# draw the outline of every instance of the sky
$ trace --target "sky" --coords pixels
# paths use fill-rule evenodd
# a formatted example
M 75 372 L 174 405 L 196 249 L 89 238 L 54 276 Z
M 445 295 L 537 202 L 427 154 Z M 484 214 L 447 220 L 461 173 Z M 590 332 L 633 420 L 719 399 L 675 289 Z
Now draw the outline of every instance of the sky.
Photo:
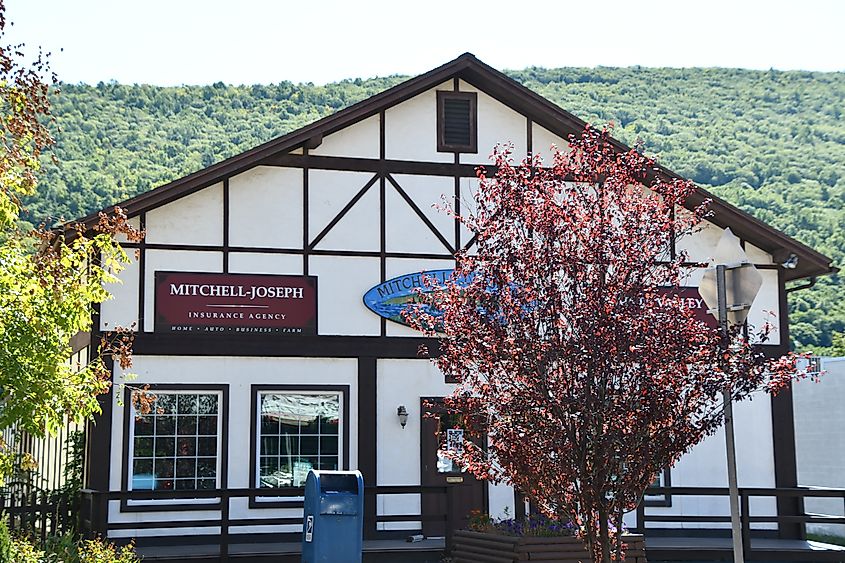
M 498 69 L 519 69 L 531 66 L 666 66 L 675 67 L 710 66 L 790 70 L 845 71 L 845 0 L 629 0 L 486 1 L 436 0 L 419 1 L 249 0 L 6 0 L 7 18 L 15 24 L 7 29 L 6 43 L 25 42 L 30 49 L 39 46 L 52 53 L 52 65 L 61 80 L 69 83 L 110 81 L 164 85 L 225 83 L 234 84 L 277 83 L 285 80 L 321 84 L 348 78 L 421 74 L 468 51 Z

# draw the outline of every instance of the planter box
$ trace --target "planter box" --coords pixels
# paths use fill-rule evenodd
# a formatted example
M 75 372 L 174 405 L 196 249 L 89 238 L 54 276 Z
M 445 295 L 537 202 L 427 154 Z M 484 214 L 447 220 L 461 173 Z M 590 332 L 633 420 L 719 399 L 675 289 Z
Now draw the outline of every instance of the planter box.
M 452 556 L 453 563 L 510 563 L 522 561 L 543 561 L 547 563 L 564 562 L 573 562 L 591 563 L 584 544 L 581 540 L 573 537 L 517 537 L 478 532 L 459 530 L 454 533 Z M 624 535 L 624 541 L 627 547 L 625 563 L 647 563 L 643 535 Z

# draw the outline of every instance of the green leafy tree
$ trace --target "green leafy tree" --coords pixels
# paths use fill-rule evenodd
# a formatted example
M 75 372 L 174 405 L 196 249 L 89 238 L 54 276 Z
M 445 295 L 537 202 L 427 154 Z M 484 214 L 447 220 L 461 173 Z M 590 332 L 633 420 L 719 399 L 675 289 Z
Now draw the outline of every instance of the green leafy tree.
M 0 47 L 0 429 L 14 427 L 37 436 L 54 432 L 68 419 L 79 422 L 99 411 L 97 395 L 109 390 L 111 375 L 106 368 L 102 354 L 112 354 L 124 366 L 130 361 L 131 335 L 121 331 L 113 341 L 102 343 L 99 353 L 83 367 L 71 364 L 71 340 L 77 333 L 92 328 L 92 303 L 99 303 L 110 297 L 103 284 L 113 282 L 128 258 L 113 236 L 121 232 L 133 238 L 137 235 L 120 211 L 113 217 L 102 216 L 98 227 L 89 235 L 80 227 L 69 226 L 56 230 L 24 230 L 19 223 L 22 196 L 32 196 L 36 190 L 42 155 L 52 145 L 50 103 L 50 86 L 55 80 L 42 53 L 30 61 L 25 58 L 20 45 Z M 8 446 L 0 442 L 0 480 L 10 473 L 16 457 Z M 0 46 L 3 42 L 6 23 L 4 4 L 0 1 Z

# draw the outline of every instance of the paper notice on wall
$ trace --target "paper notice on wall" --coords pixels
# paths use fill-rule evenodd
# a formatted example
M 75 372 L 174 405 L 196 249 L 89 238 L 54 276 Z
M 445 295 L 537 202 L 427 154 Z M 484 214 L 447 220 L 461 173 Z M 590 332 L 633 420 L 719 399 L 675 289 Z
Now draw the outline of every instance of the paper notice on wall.
M 447 429 L 447 451 L 456 454 L 461 454 L 463 451 L 464 433 L 464 429 Z

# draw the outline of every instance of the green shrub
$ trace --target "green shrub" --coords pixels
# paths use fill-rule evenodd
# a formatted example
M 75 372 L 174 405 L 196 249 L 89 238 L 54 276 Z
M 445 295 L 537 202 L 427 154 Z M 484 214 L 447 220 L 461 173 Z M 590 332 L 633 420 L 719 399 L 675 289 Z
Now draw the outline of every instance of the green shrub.
M 70 534 L 48 538 L 45 551 L 41 551 L 26 538 L 16 538 L 12 537 L 6 525 L 5 519 L 0 519 L 0 563 L 138 563 L 142 560 L 136 555 L 132 544 L 120 547 L 102 539 L 83 540 L 74 535 Z
M 11 561 L 12 540 L 7 526 L 5 513 L 0 513 L 0 562 Z
M 98 540 L 87 540 L 82 542 L 79 547 L 79 563 L 134 563 L 142 561 L 134 552 L 134 546 L 131 544 L 119 547 L 109 542 L 97 539 Z

